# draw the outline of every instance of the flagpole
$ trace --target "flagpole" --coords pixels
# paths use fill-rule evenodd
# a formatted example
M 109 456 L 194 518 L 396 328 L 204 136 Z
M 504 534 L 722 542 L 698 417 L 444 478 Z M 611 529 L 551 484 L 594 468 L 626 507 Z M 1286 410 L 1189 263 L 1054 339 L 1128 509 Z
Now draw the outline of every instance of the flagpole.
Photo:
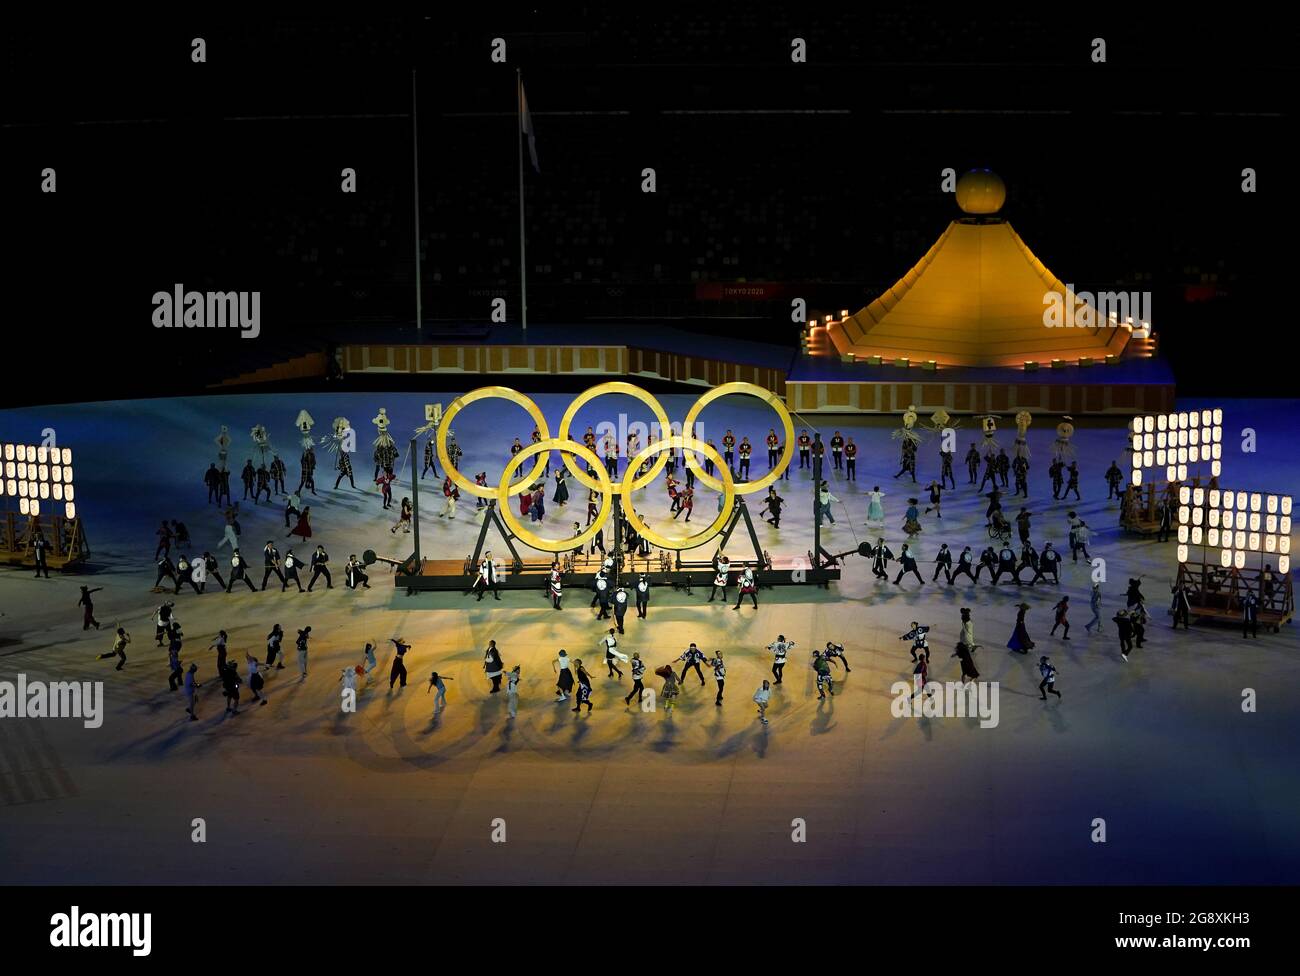
M 522 330 L 525 336 L 527 326 L 526 283 L 525 228 L 524 181 L 522 143 L 523 135 L 523 95 L 521 69 L 517 69 L 517 107 L 518 121 L 516 135 L 518 154 L 519 231 L 520 255 L 521 309 Z
M 412 70 L 412 111 L 413 157 L 414 208 L 415 284 L 417 337 L 422 331 L 421 256 L 419 218 L 418 166 L 418 138 L 416 70 Z

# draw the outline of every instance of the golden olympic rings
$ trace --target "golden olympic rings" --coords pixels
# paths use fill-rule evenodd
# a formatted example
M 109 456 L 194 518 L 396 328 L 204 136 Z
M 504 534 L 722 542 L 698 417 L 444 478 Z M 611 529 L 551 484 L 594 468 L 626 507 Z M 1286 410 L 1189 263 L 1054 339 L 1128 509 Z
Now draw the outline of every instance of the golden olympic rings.
M 653 395 L 641 388 L 627 382 L 611 381 L 596 385 L 575 398 L 564 413 L 557 435 L 559 439 L 570 439 L 570 426 L 579 409 L 592 400 L 607 393 L 621 393 L 636 398 L 650 408 L 659 424 L 661 436 L 671 434 L 671 424 L 663 407 Z M 631 490 L 626 485 L 626 478 L 612 489 L 621 494 L 644 487 L 656 478 L 668 462 L 668 455 L 662 452 L 651 469 L 631 483 Z M 579 482 L 589 488 L 600 490 L 587 473 L 573 464 L 569 455 L 563 454 L 564 463 Z
M 780 478 L 792 460 L 795 447 L 793 421 L 780 396 L 755 384 L 736 382 L 720 385 L 703 394 L 689 410 L 680 435 L 673 435 L 665 409 L 653 395 L 631 383 L 612 381 L 595 385 L 575 398 L 565 411 L 557 437 L 552 439 L 543 413 L 531 398 L 504 386 L 481 387 L 456 398 L 442 415 L 436 437 L 436 454 L 454 485 L 476 497 L 496 501 L 508 526 L 525 544 L 542 551 L 557 553 L 575 549 L 592 539 L 603 524 L 616 494 L 625 497 L 623 509 L 630 524 L 647 541 L 664 549 L 683 550 L 697 547 L 716 534 L 733 513 L 736 496 L 762 491 Z M 785 433 L 784 451 L 777 465 L 761 479 L 738 484 L 716 448 L 694 437 L 693 428 L 705 406 L 728 393 L 757 396 L 775 410 Z M 505 399 L 523 408 L 534 421 L 541 439 L 518 452 L 505 467 L 498 487 L 476 485 L 453 466 L 445 443 L 455 416 L 466 406 L 482 399 Z M 633 491 L 648 485 L 665 467 L 670 449 L 681 450 L 686 464 L 704 484 L 724 494 L 724 504 L 713 522 L 704 530 L 682 540 L 672 540 L 648 528 L 629 502 Z M 627 462 L 627 470 L 619 483 L 613 483 L 600 459 L 588 447 L 572 440 L 568 431 L 580 407 L 606 393 L 620 393 L 634 397 L 650 408 L 660 426 L 660 440 L 653 441 Z M 558 449 L 565 464 L 578 482 L 602 494 L 598 517 L 580 535 L 566 539 L 545 539 L 524 527 L 510 508 L 510 497 L 539 478 L 546 466 L 547 453 Z M 538 457 L 530 473 L 512 485 L 508 482 L 512 474 L 534 455 Z M 705 473 L 694 454 L 703 453 L 722 473 L 722 479 Z M 641 464 L 653 454 L 658 458 L 644 475 L 636 475 Z M 595 479 L 574 462 L 576 455 L 596 473 Z
M 714 536 L 731 515 L 735 502 L 736 489 L 730 470 L 716 449 L 701 441 L 680 436 L 673 436 L 650 444 L 629 461 L 627 470 L 623 479 L 622 490 L 625 500 L 623 511 L 625 517 L 641 537 L 663 549 L 676 550 L 686 550 L 702 545 Z M 682 539 L 670 539 L 650 529 L 636 512 L 631 502 L 631 489 L 636 470 L 643 461 L 653 453 L 663 453 L 670 448 L 686 451 L 699 451 L 715 463 L 724 476 L 722 484 L 724 495 L 724 503 L 713 522 L 702 531 Z
M 451 464 L 446 447 L 446 437 L 451 428 L 451 422 L 464 407 L 479 400 L 496 398 L 505 399 L 523 408 L 534 421 L 542 438 L 549 439 L 550 435 L 546 420 L 537 404 L 530 398 L 510 388 L 499 386 L 477 388 L 455 399 L 442 416 L 438 429 L 436 444 L 437 455 L 454 484 L 471 495 L 488 500 L 498 497 L 498 492 L 490 487 L 480 486 L 466 478 Z M 512 492 L 536 480 L 546 468 L 547 458 L 540 454 L 531 473 L 511 488 Z
M 763 477 L 754 481 L 744 482 L 734 488 L 735 493 L 743 495 L 760 491 L 775 483 L 790 464 L 795 447 L 793 423 L 788 410 L 777 394 L 757 385 L 743 382 L 732 382 L 715 387 L 702 395 L 691 407 L 682 426 L 682 438 L 693 439 L 693 426 L 703 408 L 714 400 L 729 394 L 747 394 L 757 397 L 772 406 L 782 423 L 785 436 L 783 453 L 777 465 Z M 685 463 L 705 485 L 716 490 L 723 490 L 723 483 L 711 475 L 705 473 L 692 452 L 684 456 Z
M 532 547 L 545 552 L 558 553 L 580 548 L 592 539 L 603 527 L 613 500 L 614 488 L 604 467 L 593 453 L 583 445 L 559 438 L 548 438 L 532 444 L 516 454 L 505 467 L 495 494 L 501 516 L 517 538 Z M 586 530 L 574 537 L 563 539 L 548 539 L 540 536 L 523 526 L 510 505 L 511 487 L 508 480 L 516 468 L 534 454 L 543 454 L 555 448 L 574 453 L 590 463 L 598 475 L 599 483 L 594 486 L 601 494 L 601 502 L 597 515 Z

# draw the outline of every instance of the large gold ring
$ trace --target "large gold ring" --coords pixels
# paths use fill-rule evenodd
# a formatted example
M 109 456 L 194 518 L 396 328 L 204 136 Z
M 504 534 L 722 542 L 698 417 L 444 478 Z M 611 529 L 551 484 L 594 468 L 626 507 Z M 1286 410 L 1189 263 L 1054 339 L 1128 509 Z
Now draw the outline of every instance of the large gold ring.
M 671 425 L 666 412 L 657 399 L 647 391 L 628 382 L 611 381 L 596 385 L 577 396 L 565 411 L 557 433 L 558 439 L 572 439 L 569 428 L 579 409 L 588 402 L 602 395 L 616 393 L 621 393 L 639 400 L 651 409 L 660 425 L 660 437 L 671 436 Z M 632 483 L 631 490 L 640 489 L 655 479 L 665 466 L 669 456 L 662 453 L 649 471 Z M 561 454 L 567 468 L 581 484 L 591 489 L 598 489 L 598 485 L 585 472 L 571 462 L 570 454 Z M 625 495 L 628 491 L 625 479 L 612 487 L 615 492 Z M 629 458 L 629 467 L 636 471 Z M 599 463 L 592 468 L 600 467 Z
M 584 546 L 604 525 L 612 503 L 614 488 L 606 471 L 592 452 L 583 445 L 560 438 L 547 438 L 526 447 L 512 458 L 505 467 L 495 494 L 500 512 L 507 525 L 522 542 L 538 550 L 554 553 L 564 552 Z M 540 536 L 525 527 L 514 513 L 510 501 L 511 495 L 517 493 L 518 487 L 509 485 L 509 480 L 514 470 L 534 454 L 542 454 L 555 449 L 569 451 L 591 462 L 599 477 L 600 484 L 594 486 L 601 494 L 601 505 L 595 519 L 585 531 L 569 539 L 548 539 Z
M 698 547 L 713 538 L 731 515 L 735 502 L 736 487 L 729 469 L 715 448 L 696 439 L 683 436 L 672 436 L 651 444 L 638 453 L 635 459 L 630 460 L 622 482 L 622 492 L 624 496 L 623 512 L 627 520 L 642 538 L 664 549 L 681 551 Z M 662 453 L 671 447 L 686 451 L 699 451 L 715 463 L 725 476 L 719 485 L 724 494 L 724 505 L 712 523 L 700 532 L 682 539 L 670 539 L 648 528 L 635 510 L 631 502 L 631 491 L 636 470 L 643 461 L 653 453 Z
M 505 399 L 523 408 L 534 421 L 543 440 L 549 440 L 550 436 L 546 420 L 537 404 L 530 398 L 512 389 L 501 386 L 490 386 L 476 389 L 455 399 L 442 415 L 436 439 L 437 455 L 448 475 L 457 486 L 471 495 L 488 500 L 498 496 L 492 488 L 478 485 L 468 479 L 453 466 L 447 453 L 446 438 L 454 418 L 465 407 L 479 400 L 497 398 Z M 539 456 L 531 473 L 512 486 L 507 494 L 515 492 L 522 486 L 537 480 L 546 467 L 547 460 L 544 455 Z M 517 466 L 512 463 L 507 470 Z
M 744 495 L 761 491 L 777 481 L 792 461 L 795 446 L 793 424 L 788 409 L 777 394 L 757 385 L 743 382 L 732 382 L 715 387 L 702 395 L 691 407 L 682 426 L 682 439 L 693 439 L 693 426 L 703 408 L 716 399 L 729 394 L 747 394 L 757 397 L 770 405 L 776 412 L 783 426 L 785 437 L 783 454 L 777 465 L 759 480 L 743 482 L 734 487 L 734 493 Z M 724 490 L 724 483 L 711 475 L 705 473 L 693 453 L 687 453 L 684 459 L 686 464 L 705 485 L 716 490 Z M 720 464 L 720 468 L 726 468 L 726 464 Z

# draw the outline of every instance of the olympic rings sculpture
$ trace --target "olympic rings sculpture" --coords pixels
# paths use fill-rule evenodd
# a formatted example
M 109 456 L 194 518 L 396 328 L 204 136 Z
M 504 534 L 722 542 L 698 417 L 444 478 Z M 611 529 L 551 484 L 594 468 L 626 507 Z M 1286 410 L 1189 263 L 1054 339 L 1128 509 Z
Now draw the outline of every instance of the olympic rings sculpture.
M 622 480 L 613 483 L 603 465 L 588 447 L 571 439 L 569 428 L 581 407 L 603 394 L 619 393 L 636 398 L 649 407 L 662 431 L 672 431 L 665 409 L 651 393 L 629 382 L 613 381 L 595 385 L 575 398 L 564 412 L 558 435 L 552 439 L 544 414 L 530 397 L 504 386 L 480 387 L 455 399 L 444 412 L 436 436 L 436 454 L 453 483 L 468 494 L 496 502 L 507 525 L 522 542 L 540 551 L 558 553 L 574 549 L 591 540 L 603 525 L 616 494 L 624 497 L 623 513 L 631 525 L 646 541 L 668 550 L 687 550 L 703 544 L 721 529 L 733 512 L 736 496 L 760 492 L 778 480 L 792 461 L 795 446 L 792 417 L 779 395 L 754 384 L 735 382 L 720 385 L 703 394 L 689 410 L 680 435 L 661 436 L 630 459 Z M 728 393 L 755 396 L 775 409 L 785 435 L 784 451 L 776 466 L 761 479 L 737 484 L 717 449 L 693 436 L 694 426 L 705 406 Z M 507 464 L 496 487 L 481 486 L 468 479 L 452 465 L 446 442 L 452 421 L 464 407 L 484 399 L 503 399 L 522 407 L 535 423 L 541 439 L 518 452 Z M 683 539 L 670 539 L 649 528 L 631 505 L 631 493 L 649 484 L 665 467 L 671 450 L 682 451 L 686 465 L 709 487 L 724 493 L 724 503 L 716 518 L 703 530 Z M 565 539 L 544 539 L 521 524 L 509 505 L 510 497 L 536 481 L 545 469 L 548 451 L 559 450 L 564 463 L 578 482 L 602 495 L 597 518 L 580 535 Z M 719 469 L 721 478 L 705 473 L 695 454 L 701 453 Z M 510 478 L 533 456 L 537 458 L 529 473 L 512 484 Z M 645 474 L 637 474 L 641 464 L 653 456 L 657 458 Z M 594 474 L 574 463 L 580 458 Z

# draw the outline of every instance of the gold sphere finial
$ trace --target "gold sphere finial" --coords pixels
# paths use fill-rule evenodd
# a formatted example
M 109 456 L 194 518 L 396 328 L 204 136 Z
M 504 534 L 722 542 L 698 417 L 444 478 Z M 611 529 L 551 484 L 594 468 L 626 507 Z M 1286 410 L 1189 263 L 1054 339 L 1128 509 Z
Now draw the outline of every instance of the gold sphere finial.
M 990 170 L 981 169 L 967 172 L 958 179 L 955 195 L 957 204 L 965 213 L 973 215 L 989 215 L 997 213 L 1002 207 L 1006 198 L 1006 188 L 1001 178 Z

